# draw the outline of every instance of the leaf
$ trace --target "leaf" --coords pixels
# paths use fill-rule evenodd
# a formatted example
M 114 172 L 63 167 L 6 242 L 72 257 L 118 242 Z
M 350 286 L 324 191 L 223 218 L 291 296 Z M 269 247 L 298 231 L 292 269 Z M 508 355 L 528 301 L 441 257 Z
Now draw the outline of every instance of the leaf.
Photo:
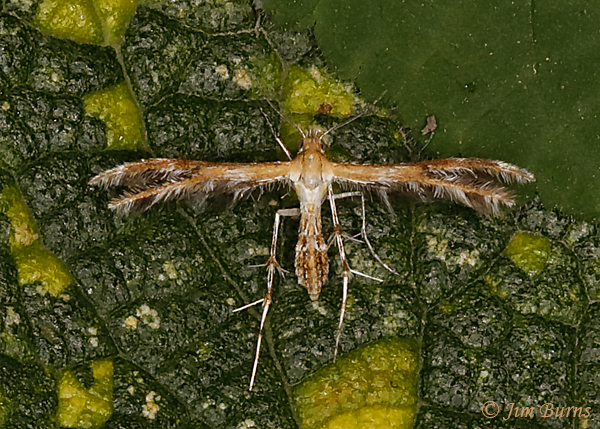
M 429 147 L 438 156 L 471 156 L 502 159 L 527 168 L 536 173 L 537 185 L 529 190 L 529 196 L 537 191 L 548 206 L 558 206 L 567 212 L 593 218 L 600 214 L 598 159 L 599 126 L 595 115 L 599 102 L 599 82 L 597 75 L 600 39 L 596 24 L 600 16 L 600 6 L 585 1 L 507 2 L 490 0 L 474 2 L 452 1 L 312 1 L 265 0 L 265 8 L 279 25 L 291 28 L 314 28 L 315 37 L 329 67 L 345 79 L 354 81 L 366 98 L 377 99 L 385 89 L 385 99 L 397 106 L 403 125 L 416 131 L 423 129 L 427 116 L 436 115 L 438 130 Z
M 338 364 L 332 366 L 341 292 L 340 266 L 333 251 L 329 279 L 318 302 L 311 302 L 292 274 L 276 280 L 273 309 L 267 324 L 255 391 L 247 392 L 260 319 L 257 307 L 235 314 L 231 310 L 264 296 L 266 272 L 252 266 L 266 262 L 276 210 L 298 204 L 287 189 L 270 190 L 261 197 L 244 200 L 231 207 L 219 198 L 194 208 L 177 202 L 157 206 L 145 214 L 122 217 L 107 210 L 110 192 L 88 187 L 89 178 L 107 168 L 148 157 L 178 157 L 214 161 L 261 161 L 282 159 L 263 112 L 289 143 L 292 137 L 259 94 L 302 89 L 300 109 L 320 109 L 307 94 L 320 92 L 336 110 L 354 97 L 339 91 L 344 85 L 323 70 L 323 59 L 309 33 L 276 30 L 258 18 L 249 3 L 146 2 L 138 7 L 121 39 L 117 26 L 103 33 L 102 46 L 76 43 L 40 33 L 32 25 L 44 3 L 6 1 L 0 20 L 1 98 L 0 109 L 0 426 L 9 428 L 97 427 L 110 428 L 271 428 L 324 427 L 337 421 L 353 427 L 369 419 L 373 427 L 392 427 L 415 412 L 417 428 L 503 426 L 501 416 L 491 420 L 480 413 L 483 402 L 496 400 L 506 416 L 510 402 L 527 406 L 581 407 L 577 417 L 514 419 L 515 426 L 549 427 L 600 426 L 597 411 L 585 417 L 586 407 L 598 408 L 600 257 L 598 227 L 543 208 L 537 200 L 497 220 L 480 216 L 468 209 L 444 204 L 418 206 L 393 198 L 393 216 L 378 199 L 367 200 L 367 232 L 379 256 L 401 274 L 394 276 L 377 263 L 363 244 L 346 241 L 351 267 L 384 280 L 381 284 L 356 276 L 352 280 Z M 401 162 L 409 157 L 396 124 L 381 111 L 334 131 L 329 156 L 361 162 Z M 278 256 L 284 268 L 292 272 L 298 221 L 286 218 L 281 229 Z M 360 201 L 341 200 L 338 207 L 343 230 L 353 236 L 361 229 Z M 117 12 L 121 23 L 130 7 L 125 3 L 94 18 L 102 24 Z M 335 392 L 331 403 L 312 395 L 329 377 L 342 381 L 315 392 Z M 340 122 L 340 118 L 320 115 L 317 121 L 326 128 Z M 333 231 L 328 209 L 324 208 L 325 234 Z M 332 420 L 319 420 L 326 405 Z

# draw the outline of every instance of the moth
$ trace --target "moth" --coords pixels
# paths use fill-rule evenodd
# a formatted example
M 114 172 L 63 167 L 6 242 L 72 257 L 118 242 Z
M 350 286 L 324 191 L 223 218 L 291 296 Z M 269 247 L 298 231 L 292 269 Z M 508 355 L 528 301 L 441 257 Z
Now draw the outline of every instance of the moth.
M 90 184 L 105 187 L 125 187 L 124 195 L 110 202 L 109 208 L 124 213 L 145 211 L 160 202 L 177 199 L 202 199 L 219 194 L 233 194 L 234 199 L 240 198 L 255 189 L 276 183 L 281 183 L 294 189 L 298 197 L 300 208 L 278 210 L 275 216 L 269 259 L 265 263 L 267 270 L 267 286 L 264 298 L 234 311 L 262 303 L 262 313 L 250 383 L 251 391 L 255 381 L 261 347 L 263 329 L 272 300 L 272 293 L 275 271 L 283 271 L 276 257 L 277 237 L 282 217 L 300 216 L 300 223 L 295 251 L 295 272 L 299 284 L 306 289 L 311 300 L 317 300 L 329 273 L 328 246 L 322 233 L 321 208 L 325 200 L 330 204 L 333 226 L 333 238 L 338 250 L 342 272 L 342 300 L 336 336 L 334 357 L 337 353 L 344 319 L 350 278 L 353 274 L 367 276 L 352 269 L 348 264 L 335 200 L 360 196 L 363 210 L 361 235 L 375 258 L 388 270 L 396 272 L 377 256 L 366 236 L 365 205 L 364 191 L 375 191 L 385 197 L 390 192 L 401 192 L 415 195 L 423 201 L 442 199 L 455 201 L 485 214 L 498 215 L 502 206 L 512 206 L 515 200 L 503 183 L 527 183 L 535 180 L 533 173 L 506 162 L 474 158 L 452 158 L 395 164 L 377 165 L 331 162 L 325 155 L 324 136 L 355 119 L 349 120 L 326 131 L 315 127 L 305 131 L 282 115 L 302 134 L 302 143 L 294 157 L 279 138 L 275 138 L 287 156 L 289 161 L 256 163 L 221 163 L 174 159 L 150 159 L 129 163 L 104 171 L 91 179 Z M 334 194 L 334 183 L 352 191 Z

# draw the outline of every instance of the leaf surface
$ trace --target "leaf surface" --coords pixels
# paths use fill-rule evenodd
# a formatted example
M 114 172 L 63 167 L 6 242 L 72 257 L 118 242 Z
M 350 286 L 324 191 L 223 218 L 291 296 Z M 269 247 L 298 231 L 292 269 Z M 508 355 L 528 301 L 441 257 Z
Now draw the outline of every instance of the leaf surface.
M 511 2 L 487 0 L 474 3 L 457 0 L 445 1 L 317 1 L 266 0 L 265 5 L 276 23 L 287 28 L 312 28 L 328 66 L 345 79 L 355 82 L 366 97 L 376 99 L 386 90 L 384 98 L 397 107 L 403 125 L 417 132 L 424 128 L 428 116 L 435 115 L 439 128 L 429 147 L 439 157 L 462 156 L 501 159 L 531 169 L 538 179 L 535 189 L 549 207 L 556 206 L 569 213 L 595 218 L 600 214 L 600 196 L 596 191 L 600 184 L 598 169 L 600 128 L 597 115 L 600 87 L 598 76 L 600 37 L 596 27 L 600 16 L 600 6 L 585 1 Z

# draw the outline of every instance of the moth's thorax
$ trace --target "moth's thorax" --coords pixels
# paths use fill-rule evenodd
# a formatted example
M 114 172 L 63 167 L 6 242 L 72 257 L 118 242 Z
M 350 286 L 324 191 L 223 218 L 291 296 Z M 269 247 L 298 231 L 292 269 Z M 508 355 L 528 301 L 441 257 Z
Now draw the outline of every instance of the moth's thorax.
M 331 164 L 322 153 L 312 151 L 304 151 L 298 154 L 291 164 L 290 178 L 298 195 L 301 208 L 306 205 L 314 205 L 320 207 L 327 190 L 333 179 L 333 173 Z
M 303 199 L 303 194 L 306 194 L 305 202 L 311 201 L 320 204 L 325 193 L 329 185 L 333 179 L 333 172 L 331 164 L 324 155 L 320 135 L 320 130 L 311 130 L 308 135 L 304 139 L 300 149 L 296 157 L 291 163 L 290 178 L 295 187 L 302 207 Z M 312 195 L 316 192 L 319 195 Z

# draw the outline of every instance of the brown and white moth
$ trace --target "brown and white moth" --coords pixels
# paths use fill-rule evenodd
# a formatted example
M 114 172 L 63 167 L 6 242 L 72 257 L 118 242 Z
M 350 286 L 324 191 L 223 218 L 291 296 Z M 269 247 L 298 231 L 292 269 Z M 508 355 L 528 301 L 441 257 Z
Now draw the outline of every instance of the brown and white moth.
M 90 184 L 106 187 L 118 186 L 126 188 L 125 194 L 110 203 L 109 208 L 125 213 L 146 210 L 158 203 L 166 200 L 204 198 L 228 192 L 239 198 L 257 188 L 278 182 L 294 188 L 301 207 L 294 209 L 281 209 L 276 212 L 270 256 L 265 265 L 267 269 L 267 288 L 265 298 L 237 309 L 237 311 L 262 302 L 263 308 L 250 384 L 250 391 L 254 384 L 261 347 L 263 327 L 272 301 L 272 290 L 275 270 L 282 270 L 276 259 L 277 239 L 281 216 L 300 216 L 300 224 L 295 252 L 295 271 L 299 284 L 306 289 L 311 300 L 317 300 L 329 272 L 328 247 L 321 231 L 321 207 L 325 199 L 329 201 L 332 214 L 334 239 L 339 251 L 343 280 L 343 295 L 336 338 L 335 355 L 338 348 L 345 312 L 349 281 L 352 274 L 364 275 L 351 269 L 346 257 L 340 224 L 336 208 L 336 199 L 359 196 L 363 206 L 363 220 L 362 237 L 377 260 L 394 273 L 375 253 L 367 238 L 364 215 L 364 190 L 374 190 L 385 196 L 389 192 L 399 191 L 416 195 L 423 201 L 443 199 L 459 202 L 482 213 L 498 215 L 502 206 L 513 206 L 513 196 L 501 184 L 534 182 L 534 176 L 526 170 L 505 162 L 474 158 L 451 158 L 398 164 L 376 165 L 331 162 L 326 158 L 323 137 L 346 123 L 324 132 L 317 128 L 305 132 L 295 125 L 304 138 L 294 158 L 280 140 L 276 139 L 290 160 L 283 162 L 249 163 L 219 163 L 173 159 L 151 159 L 125 164 L 103 172 L 91 179 Z M 354 191 L 334 194 L 334 183 Z

